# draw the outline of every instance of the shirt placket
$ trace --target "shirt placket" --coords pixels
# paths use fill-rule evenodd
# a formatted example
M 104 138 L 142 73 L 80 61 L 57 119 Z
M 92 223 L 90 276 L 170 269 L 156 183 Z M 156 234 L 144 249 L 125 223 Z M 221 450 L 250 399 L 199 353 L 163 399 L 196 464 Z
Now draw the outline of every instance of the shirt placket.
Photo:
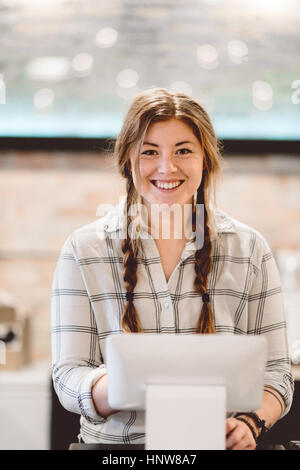
M 174 305 L 172 300 L 172 296 L 178 295 L 177 287 L 179 267 L 182 262 L 194 252 L 194 246 L 193 242 L 188 242 L 185 246 L 180 259 L 167 282 L 162 265 L 161 261 L 156 263 L 151 263 L 150 268 L 151 276 L 153 281 L 155 293 L 157 295 L 160 306 L 159 333 L 172 333 L 177 331 L 178 327 L 175 323 L 175 318 Z M 147 235 L 147 238 L 143 242 L 146 254 L 148 259 L 155 259 L 160 260 L 160 255 L 156 243 L 152 236 Z

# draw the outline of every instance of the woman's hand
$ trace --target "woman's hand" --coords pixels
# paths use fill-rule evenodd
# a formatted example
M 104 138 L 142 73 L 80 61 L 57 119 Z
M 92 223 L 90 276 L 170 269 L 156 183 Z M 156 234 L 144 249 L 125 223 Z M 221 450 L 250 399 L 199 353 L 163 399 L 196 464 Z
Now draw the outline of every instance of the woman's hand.
M 250 429 L 247 424 L 237 419 L 233 418 L 226 418 L 226 450 L 255 450 L 256 446 L 256 442 Z
M 92 388 L 92 398 L 96 409 L 99 414 L 103 417 L 107 417 L 110 415 L 114 414 L 119 411 L 111 408 L 108 402 L 108 377 L 106 373 L 105 375 L 101 377 L 97 381 Z

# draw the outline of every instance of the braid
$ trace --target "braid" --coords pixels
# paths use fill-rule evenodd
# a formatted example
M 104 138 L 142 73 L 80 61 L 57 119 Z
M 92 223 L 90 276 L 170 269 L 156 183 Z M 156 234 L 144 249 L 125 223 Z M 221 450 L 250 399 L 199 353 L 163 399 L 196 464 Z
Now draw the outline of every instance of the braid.
M 195 223 L 196 203 L 204 203 L 204 243 L 202 248 L 196 251 L 195 256 L 195 270 L 196 276 L 194 282 L 194 288 L 201 296 L 207 293 L 208 276 L 212 267 L 211 253 L 212 247 L 210 236 L 210 230 L 208 224 L 208 215 L 204 201 L 203 180 L 197 192 L 197 200 L 194 208 L 193 209 L 193 220 L 194 232 L 195 230 Z M 216 333 L 214 322 L 214 316 L 209 302 L 203 302 L 198 322 L 196 329 L 196 333 Z
M 134 247 L 128 232 L 128 228 L 132 218 L 127 214 L 133 198 L 132 183 L 128 181 L 127 196 L 127 206 L 126 208 L 127 218 L 126 237 L 123 239 L 121 247 L 124 254 L 124 272 L 123 277 L 127 293 L 130 294 L 123 311 L 122 318 L 122 328 L 123 332 L 142 332 L 140 321 L 133 302 L 132 295 L 137 282 L 137 264 L 136 257 L 138 240 L 132 240 L 137 243 Z

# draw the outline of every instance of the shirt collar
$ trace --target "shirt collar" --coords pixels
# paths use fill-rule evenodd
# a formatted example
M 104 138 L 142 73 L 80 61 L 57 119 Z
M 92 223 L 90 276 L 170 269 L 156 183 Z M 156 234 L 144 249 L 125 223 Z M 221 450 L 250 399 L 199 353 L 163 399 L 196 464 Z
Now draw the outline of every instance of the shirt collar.
M 119 203 L 108 212 L 105 216 L 105 221 L 104 230 L 107 232 L 112 232 L 125 229 L 126 225 L 126 196 L 122 196 L 119 201 Z M 214 211 L 214 215 L 215 225 L 217 233 L 236 233 L 237 231 L 235 224 L 232 218 L 225 212 L 218 209 Z

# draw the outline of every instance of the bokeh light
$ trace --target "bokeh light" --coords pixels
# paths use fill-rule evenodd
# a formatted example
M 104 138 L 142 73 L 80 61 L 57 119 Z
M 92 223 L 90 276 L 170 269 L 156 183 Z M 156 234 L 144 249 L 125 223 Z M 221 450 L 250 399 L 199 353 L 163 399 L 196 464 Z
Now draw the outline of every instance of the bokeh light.
M 118 37 L 118 33 L 115 29 L 107 27 L 102 29 L 97 32 L 95 39 L 95 43 L 98 47 L 103 48 L 108 48 L 113 46 L 117 40 Z
M 202 68 L 210 70 L 216 68 L 218 65 L 218 53 L 217 49 L 213 46 L 209 44 L 204 44 L 197 47 L 197 58 L 199 63 Z
M 272 108 L 273 90 L 271 86 L 268 82 L 264 81 L 254 81 L 252 87 L 252 98 L 254 106 L 258 109 L 262 111 L 266 111 Z

